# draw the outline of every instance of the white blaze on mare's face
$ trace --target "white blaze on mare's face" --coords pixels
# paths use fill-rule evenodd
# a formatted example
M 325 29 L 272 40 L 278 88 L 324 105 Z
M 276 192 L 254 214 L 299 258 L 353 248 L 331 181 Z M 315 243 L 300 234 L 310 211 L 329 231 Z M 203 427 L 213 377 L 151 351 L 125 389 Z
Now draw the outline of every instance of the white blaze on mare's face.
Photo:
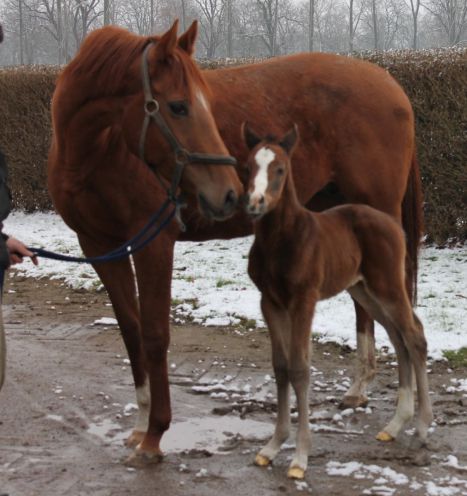
M 258 170 L 255 177 L 254 182 L 254 187 L 253 191 L 250 196 L 253 201 L 255 197 L 260 197 L 265 195 L 267 189 L 268 183 L 268 169 L 270 164 L 274 161 L 275 157 L 275 153 L 268 148 L 262 147 L 255 154 L 254 158 L 258 166 Z
M 209 106 L 206 98 L 204 94 L 200 88 L 198 88 L 196 92 L 197 99 L 199 100 L 203 107 L 207 110 L 209 110 Z

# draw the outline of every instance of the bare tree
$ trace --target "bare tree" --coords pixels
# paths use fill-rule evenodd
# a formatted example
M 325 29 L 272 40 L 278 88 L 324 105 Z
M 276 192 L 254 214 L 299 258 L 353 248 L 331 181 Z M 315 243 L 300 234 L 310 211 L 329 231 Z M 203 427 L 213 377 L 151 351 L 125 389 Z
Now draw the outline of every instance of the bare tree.
M 264 29 L 261 38 L 267 49 L 270 56 L 274 56 L 277 55 L 277 33 L 279 18 L 279 4 L 278 0 L 256 0 L 256 3 L 259 9 L 262 22 L 262 26 Z
M 222 22 L 224 15 L 224 11 L 226 4 L 225 0 L 193 0 L 199 9 L 201 15 L 200 19 L 201 27 L 201 41 L 206 51 L 206 56 L 209 58 L 214 58 L 216 50 L 223 40 L 221 36 L 224 27 Z
M 462 38 L 466 33 L 467 29 L 467 0 L 427 0 L 423 5 L 431 14 L 435 19 L 445 34 L 447 39 L 447 43 L 451 46 L 460 42 Z
M 374 44 L 374 49 L 377 50 L 379 42 L 378 37 L 378 22 L 377 9 L 376 0 L 370 0 L 371 2 L 371 16 L 373 32 Z
M 418 18 L 421 4 L 421 0 L 409 0 L 412 17 L 412 28 L 413 30 L 412 45 L 413 50 L 418 48 Z
M 104 0 L 104 20 L 103 22 L 104 26 L 109 25 L 110 23 L 111 10 L 110 5 L 110 0 Z
M 226 10 L 227 44 L 227 56 L 232 58 L 233 52 L 233 11 L 232 4 L 233 0 L 226 0 Z
M 356 0 L 349 0 L 347 5 L 349 10 L 349 29 L 348 48 L 351 53 L 354 49 L 354 41 L 358 26 L 360 22 L 363 10 L 364 2 L 357 4 Z
M 24 50 L 23 46 L 24 36 L 24 27 L 23 6 L 23 0 L 19 0 L 19 5 L 18 3 L 19 11 L 19 43 L 20 61 L 20 65 L 24 65 Z M 3 34 L 2 37 L 3 39 Z
M 308 21 L 308 31 L 309 41 L 308 45 L 309 51 L 313 51 L 314 47 L 314 32 L 315 10 L 315 4 L 316 0 L 309 0 L 309 7 L 308 12 L 309 16 Z
M 76 48 L 78 48 L 88 33 L 90 28 L 94 23 L 103 13 L 101 10 L 97 10 L 99 6 L 99 0 L 76 0 L 76 7 L 72 10 L 73 26 L 73 33 L 76 44 Z M 104 18 L 104 24 L 106 21 L 105 16 Z M 107 23 L 109 23 L 109 19 L 107 19 Z M 57 0 L 58 3 L 61 0 Z M 109 16 L 109 9 L 108 11 L 107 10 Z

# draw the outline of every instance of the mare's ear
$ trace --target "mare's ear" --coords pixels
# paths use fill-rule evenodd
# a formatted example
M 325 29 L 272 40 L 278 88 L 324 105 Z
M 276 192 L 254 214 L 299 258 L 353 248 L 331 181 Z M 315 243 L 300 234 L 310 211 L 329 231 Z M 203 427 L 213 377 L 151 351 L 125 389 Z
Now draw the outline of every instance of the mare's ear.
M 261 142 L 261 138 L 257 136 L 251 128 L 248 122 L 244 122 L 241 127 L 241 131 L 244 141 L 249 149 L 252 150 L 257 144 Z
M 172 26 L 158 41 L 156 45 L 157 54 L 158 60 L 167 60 L 173 53 L 177 45 L 177 38 L 178 26 L 179 22 L 177 18 Z
M 294 124 L 292 128 L 286 133 L 279 143 L 280 146 L 290 155 L 295 147 L 296 144 L 299 137 L 299 133 L 297 124 Z
M 188 29 L 178 40 L 178 44 L 180 48 L 186 52 L 190 57 L 194 52 L 194 47 L 197 36 L 198 30 L 198 22 L 199 21 L 195 20 Z

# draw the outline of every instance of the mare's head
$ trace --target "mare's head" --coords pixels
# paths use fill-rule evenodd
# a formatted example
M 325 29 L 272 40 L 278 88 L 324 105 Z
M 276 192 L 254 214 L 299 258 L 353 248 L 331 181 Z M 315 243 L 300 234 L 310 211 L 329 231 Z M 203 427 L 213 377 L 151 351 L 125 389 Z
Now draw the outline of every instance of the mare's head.
M 235 161 L 229 154 L 218 130 L 211 111 L 209 89 L 192 57 L 197 33 L 196 21 L 180 38 L 177 34 L 178 20 L 164 35 L 146 38 L 138 37 L 137 54 L 126 69 L 124 93 L 124 104 L 122 126 L 128 147 L 145 162 L 177 189 L 197 199 L 200 210 L 207 217 L 219 220 L 226 218 L 233 214 L 242 188 L 234 167 Z
M 253 220 L 257 220 L 276 207 L 282 195 L 288 177 L 292 174 L 291 165 L 291 157 L 298 138 L 298 128 L 296 124 L 280 139 L 273 136 L 267 136 L 263 138 L 257 136 L 248 124 L 244 123 L 242 127 L 243 138 L 250 151 L 247 161 L 249 176 L 246 197 L 246 211 Z

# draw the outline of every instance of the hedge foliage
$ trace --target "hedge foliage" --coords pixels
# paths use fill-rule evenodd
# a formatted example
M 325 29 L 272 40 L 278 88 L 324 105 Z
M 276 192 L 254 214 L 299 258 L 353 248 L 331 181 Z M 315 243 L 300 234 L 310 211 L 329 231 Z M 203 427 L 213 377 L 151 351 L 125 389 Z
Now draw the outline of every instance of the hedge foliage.
M 453 240 L 463 242 L 467 239 L 467 48 L 422 51 L 400 51 L 353 54 L 386 68 L 402 85 L 412 102 L 415 111 L 419 162 L 421 168 L 425 199 L 426 231 L 428 240 L 441 244 Z M 0 71 L 0 147 L 8 158 L 10 169 L 10 182 L 16 207 L 25 211 L 46 210 L 51 208 L 51 202 L 46 189 L 46 163 L 50 137 L 50 101 L 58 71 L 58 67 L 36 66 L 36 67 L 6 68 Z M 199 61 L 202 68 L 208 69 L 248 63 L 252 60 Z

